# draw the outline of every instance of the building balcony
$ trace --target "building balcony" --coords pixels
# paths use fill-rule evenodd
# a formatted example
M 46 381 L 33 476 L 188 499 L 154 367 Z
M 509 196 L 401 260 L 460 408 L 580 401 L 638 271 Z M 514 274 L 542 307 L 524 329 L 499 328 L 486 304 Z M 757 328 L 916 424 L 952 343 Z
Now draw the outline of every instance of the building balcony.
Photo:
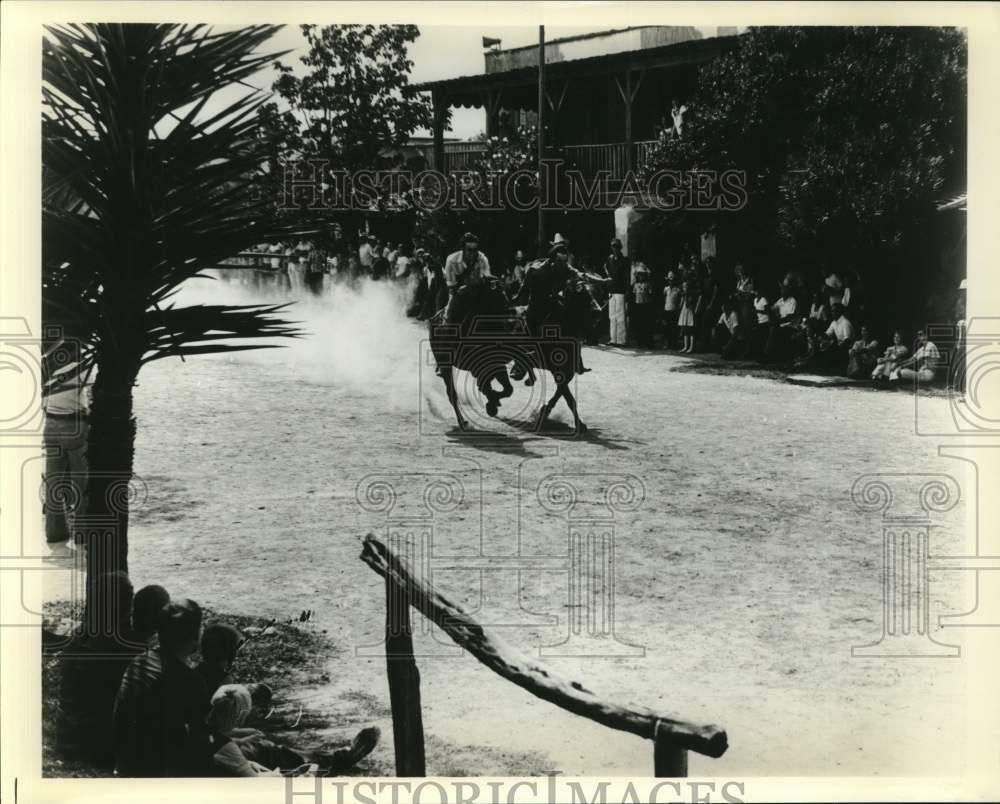
M 657 142 L 656 140 L 645 140 L 631 143 L 631 161 L 629 155 L 630 146 L 624 142 L 559 146 L 546 149 L 546 159 L 562 159 L 564 170 L 578 169 L 585 179 L 592 179 L 602 171 L 607 171 L 612 181 L 622 181 L 630 167 L 634 171 L 640 170 L 646 163 Z M 469 170 L 480 160 L 487 147 L 487 143 L 471 142 L 446 143 L 444 147 L 444 166 L 433 165 L 433 154 L 428 152 L 430 167 L 446 172 Z

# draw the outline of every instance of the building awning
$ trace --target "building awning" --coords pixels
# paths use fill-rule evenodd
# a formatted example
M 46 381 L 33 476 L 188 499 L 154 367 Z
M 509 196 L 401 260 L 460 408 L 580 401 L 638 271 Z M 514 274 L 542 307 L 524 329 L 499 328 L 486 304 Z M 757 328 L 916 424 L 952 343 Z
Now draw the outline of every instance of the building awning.
M 738 36 L 734 35 L 681 42 L 662 46 L 545 64 L 546 81 L 558 82 L 564 80 L 618 74 L 630 69 L 659 69 L 705 62 L 736 43 Z M 533 108 L 537 105 L 538 66 L 529 66 L 504 72 L 464 76 L 412 85 L 419 91 L 432 91 L 440 95 L 447 105 L 473 108 L 484 107 L 488 95 L 502 90 L 501 106 L 506 109 Z

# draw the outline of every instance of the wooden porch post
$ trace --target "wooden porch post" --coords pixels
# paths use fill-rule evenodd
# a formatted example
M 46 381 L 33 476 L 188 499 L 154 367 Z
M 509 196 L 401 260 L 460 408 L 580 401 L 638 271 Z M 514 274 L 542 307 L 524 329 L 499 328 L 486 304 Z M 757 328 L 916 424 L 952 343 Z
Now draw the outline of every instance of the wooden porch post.
M 445 163 L 443 133 L 447 107 L 441 93 L 436 90 L 432 92 L 433 114 L 433 150 L 434 170 L 444 173 L 446 169 Z
M 486 119 L 486 134 L 488 138 L 497 134 L 498 124 L 498 115 L 502 90 L 488 91 L 485 97 Z
M 400 777 L 421 777 L 426 776 L 424 735 L 422 721 L 419 672 L 414 658 L 409 603 L 405 592 L 396 581 L 386 575 L 386 637 L 385 641 L 388 679 L 393 726 L 396 775 Z
M 539 204 L 537 210 L 537 235 L 539 252 L 540 256 L 545 254 L 548 245 L 545 231 L 544 208 L 545 204 L 544 167 L 542 163 L 544 159 L 545 142 L 544 131 L 546 93 L 545 84 L 545 31 L 544 26 L 540 24 L 539 29 L 538 64 L 538 95 L 537 104 L 538 126 L 537 137 L 538 159 L 538 186 Z
M 625 86 L 616 75 L 615 78 L 616 85 L 622 98 L 625 109 L 625 134 L 626 170 L 631 171 L 634 166 L 632 120 L 632 111 L 634 99 L 640 87 L 644 74 L 643 70 L 639 70 L 637 81 L 633 84 L 632 77 L 633 71 L 631 67 L 625 71 Z

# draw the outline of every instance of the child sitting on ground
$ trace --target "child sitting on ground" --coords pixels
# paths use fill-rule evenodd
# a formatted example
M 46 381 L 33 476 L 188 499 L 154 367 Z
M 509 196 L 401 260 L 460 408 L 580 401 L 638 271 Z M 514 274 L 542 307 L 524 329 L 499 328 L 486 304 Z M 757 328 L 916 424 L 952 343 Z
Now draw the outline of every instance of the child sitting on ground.
M 200 643 L 201 662 L 195 668 L 205 681 L 210 697 L 222 686 L 233 682 L 232 670 L 238 652 L 245 640 L 239 630 L 232 626 L 219 623 L 213 623 L 205 628 Z

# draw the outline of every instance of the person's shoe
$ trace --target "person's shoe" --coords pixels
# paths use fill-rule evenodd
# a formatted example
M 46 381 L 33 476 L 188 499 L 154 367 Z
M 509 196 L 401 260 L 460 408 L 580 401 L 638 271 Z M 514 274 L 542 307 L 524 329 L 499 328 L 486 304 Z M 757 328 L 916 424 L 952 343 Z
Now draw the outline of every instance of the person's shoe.
M 372 726 L 361 730 L 354 738 L 349 748 L 345 749 L 339 749 L 330 756 L 330 769 L 341 770 L 352 768 L 362 759 L 370 754 L 378 744 L 380 737 L 380 728 Z

